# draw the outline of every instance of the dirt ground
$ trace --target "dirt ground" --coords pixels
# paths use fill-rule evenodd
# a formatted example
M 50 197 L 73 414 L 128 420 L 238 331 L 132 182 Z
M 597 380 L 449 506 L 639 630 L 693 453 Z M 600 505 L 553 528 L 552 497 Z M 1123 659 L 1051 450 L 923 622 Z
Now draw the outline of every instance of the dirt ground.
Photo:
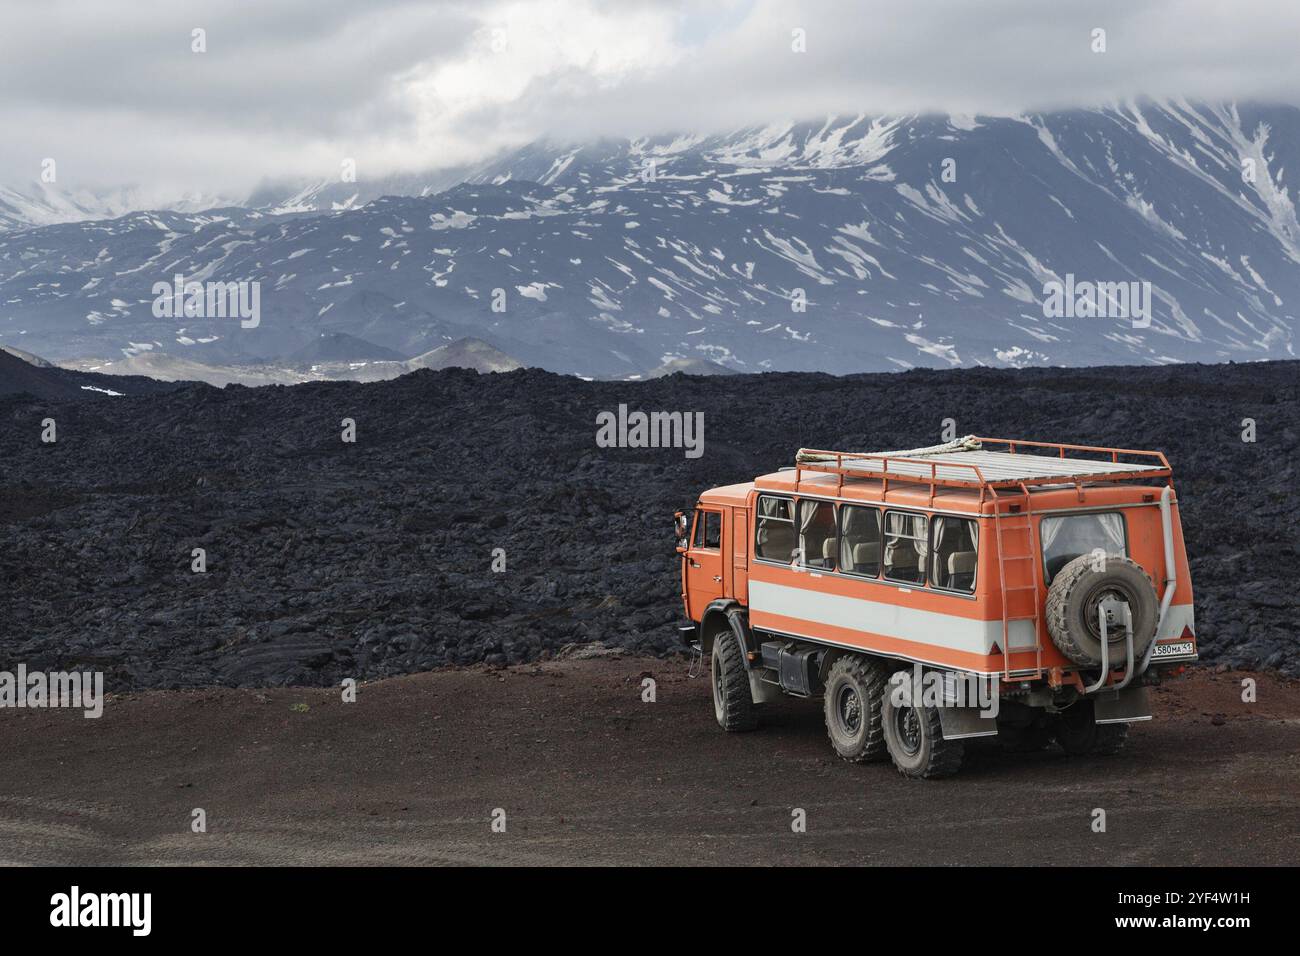
M 852 766 L 835 759 L 824 734 L 819 702 L 790 700 L 770 707 L 755 734 L 724 735 L 713 722 L 707 679 L 689 676 L 689 662 L 612 656 L 497 669 L 444 670 L 360 685 L 355 703 L 343 703 L 339 691 L 318 689 L 154 691 L 110 698 L 97 721 L 71 711 L 0 710 L 0 862 L 8 864 L 1088 864 L 1295 865 L 1300 856 L 1300 683 L 1258 674 L 1258 703 L 1241 702 L 1242 673 L 1197 671 L 1156 690 L 1154 720 L 1135 727 L 1126 750 L 1114 758 L 1068 758 L 1058 751 L 1015 755 L 982 749 L 957 777 L 940 781 L 903 780 L 889 765 Z M 642 702 L 642 678 L 656 680 L 656 702 Z M 1093 808 L 1106 810 L 1106 833 L 1092 832 Z M 207 833 L 191 832 L 193 809 L 205 811 Z M 806 833 L 792 832 L 792 810 L 806 810 Z M 492 832 L 494 809 L 505 810 L 505 833 Z

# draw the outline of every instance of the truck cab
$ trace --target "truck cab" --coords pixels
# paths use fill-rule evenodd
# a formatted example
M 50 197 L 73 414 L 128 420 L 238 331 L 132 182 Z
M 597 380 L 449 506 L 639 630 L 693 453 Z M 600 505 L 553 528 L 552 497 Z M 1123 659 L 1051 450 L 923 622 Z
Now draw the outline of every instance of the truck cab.
M 686 616 L 698 622 L 711 604 L 725 597 L 742 603 L 747 600 L 746 578 L 749 558 L 749 499 L 752 486 L 751 482 L 711 490 L 702 494 L 691 518 L 686 546 L 679 549 L 683 556 L 681 564 L 682 598 Z

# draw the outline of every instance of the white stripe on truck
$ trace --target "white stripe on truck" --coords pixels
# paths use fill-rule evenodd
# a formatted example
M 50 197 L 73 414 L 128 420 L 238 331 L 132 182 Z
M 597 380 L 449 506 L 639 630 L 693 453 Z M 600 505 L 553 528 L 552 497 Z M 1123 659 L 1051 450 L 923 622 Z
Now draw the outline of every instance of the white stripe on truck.
M 995 643 L 1001 647 L 1002 623 L 1000 619 L 984 621 L 953 615 L 750 579 L 749 585 L 750 610 L 879 635 L 895 639 L 925 643 L 946 649 L 984 655 L 990 654 Z M 1193 624 L 1192 605 L 1172 605 L 1157 640 L 1180 637 L 1185 627 Z M 1035 646 L 1033 622 L 1010 621 L 1009 630 L 1011 650 L 1030 649 Z
M 982 621 L 969 618 L 766 582 L 750 580 L 749 585 L 750 606 L 753 610 L 910 641 L 930 644 L 948 649 L 983 655 L 990 653 L 994 642 L 1001 643 L 1002 621 Z M 1011 622 L 1010 631 L 1012 648 L 1034 647 L 1032 621 Z

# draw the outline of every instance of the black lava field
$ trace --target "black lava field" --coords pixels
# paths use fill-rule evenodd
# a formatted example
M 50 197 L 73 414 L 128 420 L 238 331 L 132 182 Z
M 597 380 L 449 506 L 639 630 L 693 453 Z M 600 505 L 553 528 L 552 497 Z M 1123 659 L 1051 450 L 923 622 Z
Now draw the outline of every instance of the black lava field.
M 813 374 L 665 378 L 643 383 L 588 382 L 534 370 L 484 376 L 465 370 L 421 371 L 384 384 L 328 383 L 254 389 L 189 386 L 158 394 L 60 402 L 19 395 L 0 398 L 0 669 L 102 669 L 109 690 L 216 685 L 325 685 L 452 665 L 530 662 L 570 645 L 598 641 L 656 655 L 676 652 L 679 579 L 670 518 L 704 490 L 790 465 L 799 446 L 870 450 L 935 444 L 946 417 L 963 433 L 1164 450 L 1173 464 L 1192 569 L 1203 661 L 1300 674 L 1295 615 L 1300 546 L 1297 500 L 1298 362 L 1262 364 L 1066 370 L 955 370 L 835 377 Z M 704 456 L 690 460 L 682 449 L 598 448 L 596 416 L 619 407 L 705 413 Z M 206 550 L 207 573 L 190 570 L 195 548 Z M 56 421 L 56 443 L 40 441 L 45 418 Z M 356 442 L 342 441 L 343 418 L 356 421 Z M 1243 419 L 1255 420 L 1256 441 L 1242 441 Z M 504 549 L 505 571 L 493 571 L 494 549 Z

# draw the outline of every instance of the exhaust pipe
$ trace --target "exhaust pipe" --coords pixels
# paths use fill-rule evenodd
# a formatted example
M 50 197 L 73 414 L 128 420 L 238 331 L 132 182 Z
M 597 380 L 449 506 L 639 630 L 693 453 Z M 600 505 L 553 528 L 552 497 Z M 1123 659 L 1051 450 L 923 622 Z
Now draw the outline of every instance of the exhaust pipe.
M 1166 485 L 1161 494 L 1160 503 L 1163 537 L 1165 568 L 1165 588 L 1160 607 L 1155 635 L 1146 650 L 1138 673 L 1144 673 L 1148 667 L 1157 641 L 1158 640 L 1176 589 L 1177 580 L 1174 553 L 1171 506 L 1172 488 Z
M 1165 565 L 1164 591 L 1157 620 L 1156 633 L 1147 648 L 1139 666 L 1134 667 L 1132 626 L 1131 617 L 1127 604 L 1123 608 L 1128 624 L 1127 647 L 1127 665 L 1125 677 L 1110 689 L 1117 692 L 1127 687 L 1134 677 L 1143 674 L 1148 669 L 1153 652 L 1172 601 L 1177 582 L 1174 557 L 1171 502 L 1172 488 L 1166 486 L 1162 491 L 1159 505 L 1161 514 Z M 1108 641 L 1106 634 L 1108 621 L 1106 613 L 1103 609 L 1100 622 L 1102 633 L 1102 665 L 1097 681 L 1085 688 L 1083 692 L 1086 696 L 1100 690 L 1109 676 Z

